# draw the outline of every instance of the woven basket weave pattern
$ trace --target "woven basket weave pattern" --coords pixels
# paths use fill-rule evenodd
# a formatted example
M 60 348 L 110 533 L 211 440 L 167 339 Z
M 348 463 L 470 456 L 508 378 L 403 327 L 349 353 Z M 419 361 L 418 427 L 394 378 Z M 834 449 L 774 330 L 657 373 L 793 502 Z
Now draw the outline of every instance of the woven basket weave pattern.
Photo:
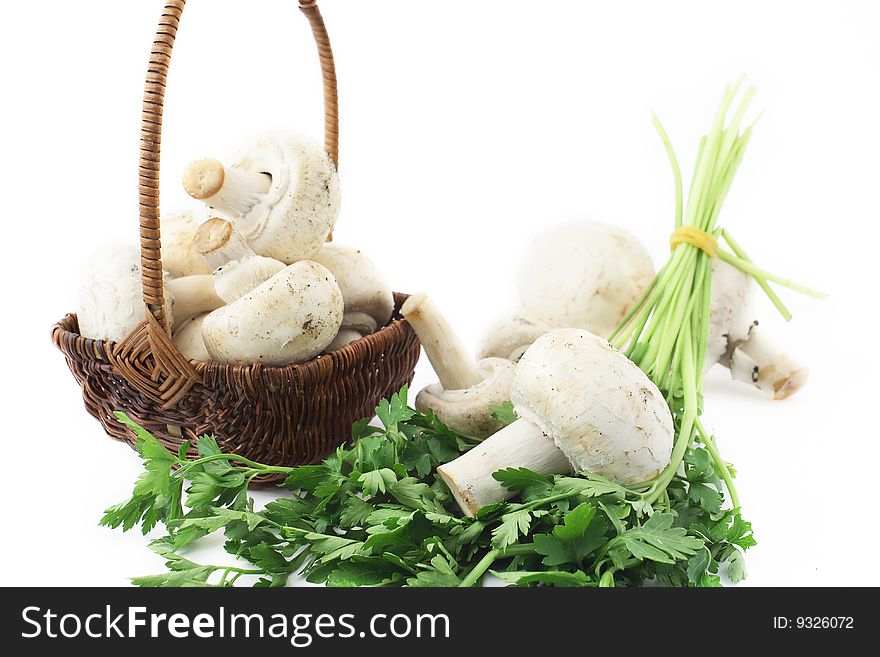
M 207 434 L 215 435 L 223 449 L 270 465 L 292 465 L 316 462 L 349 437 L 352 423 L 371 415 L 377 402 L 411 382 L 420 347 L 413 331 L 396 313 L 406 296 L 396 295 L 397 308 L 392 323 L 381 331 L 308 363 L 284 367 L 234 366 L 208 362 L 194 362 L 203 382 L 193 386 L 173 408 L 167 408 L 132 389 L 127 381 L 115 373 L 109 356 L 115 344 L 80 337 L 75 315 L 69 315 L 53 327 L 52 340 L 65 355 L 70 370 L 82 388 L 86 408 L 112 437 L 132 443 L 135 436 L 115 419 L 114 411 L 121 411 L 152 432 L 168 448 L 176 451 L 183 441 Z

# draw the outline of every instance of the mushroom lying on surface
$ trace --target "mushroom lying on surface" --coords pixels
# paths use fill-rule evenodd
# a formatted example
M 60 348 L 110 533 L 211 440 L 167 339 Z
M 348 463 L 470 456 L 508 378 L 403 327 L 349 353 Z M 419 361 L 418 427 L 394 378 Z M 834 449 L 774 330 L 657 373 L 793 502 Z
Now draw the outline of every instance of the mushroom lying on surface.
M 191 211 L 184 211 L 163 216 L 161 222 L 161 253 L 163 269 L 172 277 L 179 277 L 191 275 L 210 274 L 212 270 L 198 252 L 194 249 L 193 242 L 196 231 L 204 217 L 197 217 L 196 213 Z
M 808 376 L 808 370 L 780 350 L 759 331 L 752 306 L 753 279 L 739 269 L 716 258 L 713 263 L 711 312 L 705 365 L 707 369 L 717 362 L 729 368 L 733 379 L 756 387 L 772 395 L 774 399 L 783 399 L 793 394 L 803 386 Z
M 216 160 L 201 160 L 188 165 L 183 176 L 183 184 L 188 194 L 229 217 L 238 231 L 256 253 L 277 259 L 287 264 L 313 257 L 322 247 L 333 230 L 339 212 L 340 194 L 336 169 L 323 147 L 305 137 L 280 132 L 267 135 L 246 144 L 228 167 Z
M 502 316 L 488 328 L 485 334 L 478 352 L 478 358 L 498 357 L 517 362 L 533 342 L 546 333 L 559 328 L 564 328 L 560 324 L 536 311 L 525 308 L 519 308 Z
M 285 269 L 286 265 L 275 259 L 256 255 L 234 228 L 231 223 L 219 218 L 212 218 L 201 225 L 196 232 L 194 238 L 194 248 L 214 272 L 214 284 L 217 295 L 227 303 L 234 302 L 276 274 Z
M 653 279 L 654 271 L 650 256 L 639 241 L 627 231 L 607 224 L 588 222 L 575 222 L 560 225 L 544 233 L 531 243 L 518 269 L 517 285 L 522 305 L 566 326 L 580 328 L 608 338 L 619 323 L 633 307 Z
M 364 255 L 360 250 L 336 244 L 329 244 L 313 257 L 313 261 L 320 263 L 334 274 L 343 296 L 345 308 L 340 332 L 329 346 L 327 351 L 333 351 L 352 341 L 370 334 L 387 324 L 391 317 L 394 307 L 393 293 L 371 260 Z
M 622 484 L 638 483 L 656 477 L 669 462 L 674 434 L 671 413 L 659 390 L 638 367 L 604 340 L 584 330 L 560 329 L 540 337 L 526 352 L 516 367 L 511 386 L 511 399 L 519 419 L 460 457 L 437 468 L 464 513 L 472 518 L 481 507 L 509 498 L 511 493 L 492 477 L 492 472 L 509 467 L 524 467 L 543 474 L 564 473 L 573 470 L 597 474 Z
M 508 400 L 514 364 L 504 359 L 490 358 L 475 362 L 467 353 L 457 336 L 435 305 L 423 292 L 412 296 L 404 303 L 401 313 L 415 331 L 439 379 L 439 383 L 428 386 L 417 395 L 416 406 L 421 412 L 432 410 L 442 422 L 454 430 L 470 436 L 487 437 L 502 426 L 492 415 L 492 407 Z
M 141 276 L 140 250 L 133 246 L 114 246 L 101 249 L 89 259 L 86 274 L 81 289 L 77 314 L 80 332 L 83 337 L 99 340 L 121 341 L 145 318 Z M 172 327 L 174 315 L 184 319 L 219 308 L 224 302 L 215 294 L 212 277 L 207 274 L 165 280 L 165 313 Z
M 733 379 L 752 385 L 772 395 L 775 400 L 785 399 L 799 390 L 807 381 L 809 370 L 781 351 L 774 343 L 767 340 L 759 331 L 756 322 L 750 331 L 749 338 L 734 348 L 727 363 Z
M 206 348 L 212 360 L 230 364 L 260 363 L 275 366 L 304 362 L 320 354 L 330 343 L 336 335 L 342 320 L 343 308 L 342 294 L 331 272 L 318 263 L 305 260 L 290 265 L 232 303 L 209 314 L 202 322 L 202 334 Z
M 205 361 L 210 360 L 210 356 L 205 346 L 202 334 L 202 325 L 208 313 L 195 316 L 175 326 L 172 336 L 174 342 L 181 354 L 186 358 L 190 360 L 200 360 Z

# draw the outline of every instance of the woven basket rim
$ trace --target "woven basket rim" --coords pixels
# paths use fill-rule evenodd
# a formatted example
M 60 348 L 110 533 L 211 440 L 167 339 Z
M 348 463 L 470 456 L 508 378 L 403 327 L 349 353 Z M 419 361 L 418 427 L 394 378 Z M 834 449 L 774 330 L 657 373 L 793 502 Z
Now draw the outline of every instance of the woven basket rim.
M 391 332 L 398 332 L 407 321 L 399 315 L 399 308 L 409 295 L 405 293 L 394 292 L 395 310 L 391 320 L 383 327 L 366 336 L 347 344 L 333 352 L 325 352 L 307 361 L 280 366 L 267 365 L 260 363 L 230 364 L 214 361 L 190 360 L 197 368 L 209 365 L 219 371 L 234 369 L 250 368 L 268 372 L 275 371 L 279 373 L 309 372 L 311 368 L 317 367 L 317 361 L 325 357 L 332 357 L 335 353 L 338 357 L 355 356 L 356 346 L 381 348 L 381 340 Z M 97 356 L 112 353 L 117 343 L 114 341 L 85 338 L 79 333 L 76 313 L 67 313 L 64 318 L 52 325 L 52 335 L 60 334 L 70 336 L 75 342 L 83 347 L 82 353 L 93 353 Z M 61 341 L 53 340 L 60 349 Z M 78 330 L 73 330 L 72 323 Z

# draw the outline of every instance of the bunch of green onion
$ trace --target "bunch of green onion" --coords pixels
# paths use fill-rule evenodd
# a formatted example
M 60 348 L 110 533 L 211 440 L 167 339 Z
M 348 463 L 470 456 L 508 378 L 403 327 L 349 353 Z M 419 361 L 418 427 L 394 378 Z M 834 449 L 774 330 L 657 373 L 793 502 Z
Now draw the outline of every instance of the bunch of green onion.
M 661 502 L 687 451 L 697 438 L 709 452 L 730 494 L 733 507 L 738 509 L 740 504 L 730 469 L 720 456 L 714 441 L 701 422 L 704 361 L 707 347 L 711 302 L 712 258 L 717 257 L 751 276 L 787 321 L 792 315 L 770 286 L 771 282 L 818 298 L 821 294 L 763 270 L 754 264 L 728 231 L 718 226 L 718 217 L 751 136 L 754 123 L 740 129 L 756 89 L 752 86 L 744 92 L 729 122 L 728 117 L 741 88 L 741 81 L 726 89 L 709 134 L 701 138 L 686 207 L 684 207 L 681 170 L 669 138 L 659 120 L 654 115 L 654 124 L 664 144 L 673 170 L 676 195 L 675 235 L 697 235 L 696 239 L 675 242 L 670 257 L 640 300 L 610 338 L 611 343 L 636 363 L 663 392 L 672 412 L 676 434 L 670 463 L 656 479 L 633 488 L 647 508 Z M 718 239 L 724 240 L 730 251 L 719 248 Z

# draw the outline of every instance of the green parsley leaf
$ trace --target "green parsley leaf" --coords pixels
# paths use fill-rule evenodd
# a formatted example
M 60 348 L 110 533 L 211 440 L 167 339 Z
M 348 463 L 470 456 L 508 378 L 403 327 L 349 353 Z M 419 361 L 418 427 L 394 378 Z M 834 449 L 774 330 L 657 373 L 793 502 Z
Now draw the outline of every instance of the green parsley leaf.
M 357 480 L 362 486 L 363 492 L 371 496 L 376 496 L 379 492 L 385 493 L 387 489 L 397 483 L 397 477 L 393 470 L 386 468 L 363 473 Z
M 425 570 L 420 571 L 416 576 L 407 579 L 407 585 L 413 587 L 456 587 L 462 582 L 453 569 L 444 557 L 437 555 L 431 559 L 430 567 Z
M 514 409 L 513 405 L 510 401 L 506 401 L 500 404 L 490 406 L 491 413 L 493 418 L 500 423 L 502 427 L 506 427 L 519 419 Z
M 531 524 L 532 515 L 530 511 L 526 510 L 519 510 L 505 514 L 501 518 L 501 524 L 492 531 L 492 546 L 497 549 L 503 549 L 517 542 L 520 536 L 524 536 L 528 534 Z
M 506 488 L 514 492 L 518 492 L 523 493 L 523 497 L 527 499 L 550 493 L 549 492 L 554 483 L 551 478 L 525 468 L 506 468 L 493 473 L 492 477 L 498 481 Z
M 588 503 L 583 503 L 563 517 L 563 524 L 555 526 L 550 534 L 536 534 L 533 539 L 537 553 L 544 556 L 543 563 L 548 566 L 572 565 L 579 566 L 585 558 L 607 542 L 605 521 L 596 514 L 596 508 Z
M 534 584 L 542 584 L 560 587 L 596 587 L 598 582 L 592 581 L 583 571 L 568 572 L 553 570 L 546 571 L 525 572 L 506 572 L 490 571 L 493 575 L 514 586 L 528 586 Z
M 641 560 L 646 559 L 663 563 L 673 563 L 677 560 L 684 560 L 688 557 L 694 555 L 705 543 L 699 538 L 687 535 L 685 528 L 673 527 L 674 516 L 670 513 L 654 513 L 642 527 L 633 527 L 617 537 L 614 541 L 619 541 L 634 558 Z
M 743 553 L 738 550 L 734 550 L 727 562 L 728 567 L 727 570 L 728 579 L 734 584 L 738 583 L 747 578 L 747 572 Z

